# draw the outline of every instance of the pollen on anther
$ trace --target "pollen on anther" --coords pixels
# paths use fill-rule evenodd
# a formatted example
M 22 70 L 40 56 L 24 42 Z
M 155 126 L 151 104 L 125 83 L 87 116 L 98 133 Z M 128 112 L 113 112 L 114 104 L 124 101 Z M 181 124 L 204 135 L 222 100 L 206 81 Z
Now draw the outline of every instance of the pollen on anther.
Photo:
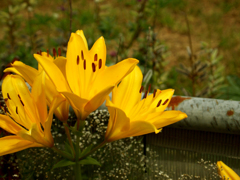
M 56 50 L 57 49 L 53 48 L 53 56 L 56 57 Z
M 77 56 L 77 66 L 79 63 L 79 56 Z
M 169 100 L 170 99 L 166 99 L 162 105 L 165 105 Z
M 86 60 L 84 60 L 83 65 L 85 71 L 86 69 Z
M 139 91 L 139 93 L 143 93 L 142 92 L 144 88 L 142 85 Z
M 149 90 L 146 90 L 144 95 L 143 99 L 147 97 L 148 91 Z
M 16 107 L 16 112 L 18 115 L 18 107 Z
M 40 49 L 40 55 L 42 55 L 42 51 Z
M 49 57 L 49 49 L 47 49 L 47 57 Z
M 151 88 L 151 84 L 149 84 L 148 88 L 148 92 L 150 92 Z
M 153 97 L 153 99 L 156 95 L 157 90 L 155 89 L 154 88 Z
M 96 67 L 94 63 L 92 63 L 92 69 L 94 73 L 96 71 Z
M 98 57 L 97 54 L 95 54 L 94 59 L 94 61 L 97 61 Z
M 9 93 L 7 93 L 7 94 L 8 99 L 12 100 L 11 99 L 9 95 Z
M 158 108 L 161 104 L 162 100 L 160 100 L 157 105 Z
M 99 59 L 99 69 L 101 69 L 102 65 L 102 59 Z
M 58 51 L 58 56 L 61 56 L 61 48 L 59 46 Z
M 84 59 L 84 55 L 82 49 L 81 51 L 81 57 L 83 61 Z
M 20 98 L 21 105 L 22 104 L 24 107 L 24 104 Z

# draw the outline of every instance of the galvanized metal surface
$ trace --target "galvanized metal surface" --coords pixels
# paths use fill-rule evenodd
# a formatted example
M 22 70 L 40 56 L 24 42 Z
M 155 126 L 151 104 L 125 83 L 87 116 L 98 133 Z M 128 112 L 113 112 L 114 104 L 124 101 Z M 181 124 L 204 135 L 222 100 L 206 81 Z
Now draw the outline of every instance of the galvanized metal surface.
M 173 110 L 171 109 L 179 110 L 186 113 L 189 117 L 172 125 L 169 127 L 180 128 L 207 131 L 226 133 L 240 134 L 240 102 L 238 101 L 224 100 L 205 98 L 190 97 L 178 96 L 174 96 L 171 101 L 167 109 L 168 110 Z

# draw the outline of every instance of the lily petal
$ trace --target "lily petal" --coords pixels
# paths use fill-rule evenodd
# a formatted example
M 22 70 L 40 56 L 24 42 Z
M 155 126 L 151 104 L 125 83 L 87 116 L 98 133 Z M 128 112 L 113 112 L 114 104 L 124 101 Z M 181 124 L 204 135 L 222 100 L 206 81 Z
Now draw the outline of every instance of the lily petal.
M 94 86 L 97 87 L 98 91 L 101 91 L 106 88 L 104 87 L 114 86 L 117 84 L 126 76 L 131 72 L 139 61 L 136 59 L 130 58 L 120 62 L 115 65 L 108 67 L 103 71 L 99 72 L 94 82 Z M 91 92 L 92 94 L 95 92 Z
M 99 106 L 101 106 L 106 99 L 106 98 L 112 90 L 115 87 L 111 86 L 109 87 L 107 87 L 99 93 L 98 93 L 85 105 L 84 110 L 88 112 L 89 115 L 92 111 L 96 110 Z
M 100 70 L 104 70 L 105 69 L 106 57 L 106 46 L 105 41 L 103 37 L 100 37 L 94 44 L 91 49 L 90 52 L 90 58 L 94 60 L 96 55 L 97 59 L 101 59 L 102 61 L 103 68 L 102 66 L 100 69 Z
M 82 30 L 77 30 L 76 33 L 77 34 L 81 37 L 87 50 L 88 50 L 88 46 L 87 41 L 84 34 Z
M 8 136 L 0 138 L 0 142 L 1 146 L 0 151 L 0 156 L 17 152 L 31 147 L 43 147 L 43 145 L 36 143 L 25 140 L 20 137 L 13 135 L 15 136 Z
M 9 117 L 5 115 L 0 115 L 0 127 L 5 130 L 13 134 L 15 134 L 19 131 L 22 130 L 22 127 L 20 126 L 16 123 Z
M 77 96 L 82 96 L 80 93 L 83 88 L 84 82 L 88 82 L 90 77 L 90 75 L 92 72 L 92 62 L 88 54 L 88 50 L 86 48 L 82 38 L 77 34 L 76 33 L 72 33 L 68 43 L 67 53 L 66 55 L 67 59 L 66 68 L 66 72 L 67 80 L 71 89 L 73 93 L 79 95 Z M 86 68 L 84 70 L 84 60 L 86 64 Z M 82 59 L 82 55 L 83 57 L 85 59 Z M 86 75 L 83 74 L 86 73 Z
M 28 88 L 23 80 L 20 76 L 14 75 L 8 75 L 4 80 L 2 86 L 2 90 L 4 99 L 8 99 L 8 111 L 9 109 L 11 115 L 14 119 L 14 120 L 28 129 L 29 129 L 31 124 L 34 120 L 38 119 L 38 116 L 36 112 L 36 107 L 34 103 Z
M 240 178 L 234 171 L 221 161 L 218 161 L 217 164 L 219 172 L 220 176 L 221 174 L 222 180 L 240 180 Z
M 112 100 L 113 103 L 118 105 L 118 107 L 124 110 L 127 115 L 131 109 L 141 100 L 141 92 L 139 93 L 143 76 L 141 71 L 139 67 L 136 66 L 132 72 L 121 81 L 120 85 L 116 86 L 113 91 L 113 95 Z
M 106 105 L 110 114 L 110 116 L 107 129 L 105 136 L 105 140 L 106 140 L 109 142 L 113 141 L 118 139 L 119 136 L 123 137 L 126 131 L 127 133 L 130 127 L 130 120 L 122 110 L 114 106 L 114 105 L 107 96 Z
M 29 84 L 31 87 L 33 84 L 34 78 L 37 76 L 38 72 L 38 71 L 30 66 L 27 65 L 19 61 L 16 61 L 12 64 L 11 65 L 12 67 L 7 68 L 3 71 L 6 72 L 12 72 L 17 74 L 23 77 Z
M 77 109 L 80 113 L 81 114 L 85 117 L 86 115 L 84 111 L 84 106 L 87 104 L 88 100 L 86 99 L 84 99 L 72 93 L 66 92 L 61 92 L 68 100 L 72 106 L 73 108 Z M 81 118 L 83 121 L 82 117 Z
M 45 76 L 44 78 L 45 73 L 42 71 L 41 73 L 37 75 L 35 79 L 33 84 L 31 93 L 36 105 L 38 110 L 38 114 L 42 125 L 44 129 L 45 120 L 47 119 L 47 106 L 45 92 L 44 85 L 45 87 Z
M 36 54 L 34 54 L 35 59 L 40 63 L 44 70 L 50 78 L 55 85 L 58 91 L 70 91 L 67 83 L 64 77 L 64 76 L 61 71 L 54 63 L 47 59 L 47 57 Z
M 147 117 L 146 121 L 147 121 L 153 124 L 158 128 L 163 128 L 161 127 L 167 126 L 174 123 L 186 118 L 187 118 L 187 115 L 184 113 L 180 111 L 177 111 L 174 110 L 170 111 L 165 111 L 160 114 L 161 113 L 156 113 L 152 114 L 155 116 L 154 118 L 150 117 L 153 115 L 151 114 Z
M 53 113 L 56 109 L 64 100 L 64 99 L 58 96 L 56 96 L 53 100 L 50 106 L 50 110 L 49 111 L 47 120 L 45 122 L 44 137 L 46 140 L 52 143 L 53 143 L 53 140 L 51 132 L 51 128 L 53 116 Z

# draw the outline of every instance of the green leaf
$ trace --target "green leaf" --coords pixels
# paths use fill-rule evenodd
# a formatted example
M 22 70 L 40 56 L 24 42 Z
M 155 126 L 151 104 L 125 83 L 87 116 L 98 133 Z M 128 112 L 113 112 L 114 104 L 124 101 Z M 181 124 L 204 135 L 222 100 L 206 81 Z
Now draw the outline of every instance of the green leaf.
M 80 158 L 87 154 L 89 152 L 90 152 L 93 146 L 93 144 L 91 144 L 91 145 L 85 148 L 80 155 Z
M 53 166 L 52 170 L 57 168 L 62 167 L 68 166 L 75 165 L 76 162 L 71 161 L 66 159 L 64 159 L 60 161 Z
M 72 155 L 73 155 L 73 151 L 71 147 L 68 142 L 65 142 L 65 152 L 70 153 Z
M 101 166 L 101 164 L 96 160 L 88 156 L 87 158 L 79 161 L 79 164 L 87 165 L 88 164 L 96 165 Z

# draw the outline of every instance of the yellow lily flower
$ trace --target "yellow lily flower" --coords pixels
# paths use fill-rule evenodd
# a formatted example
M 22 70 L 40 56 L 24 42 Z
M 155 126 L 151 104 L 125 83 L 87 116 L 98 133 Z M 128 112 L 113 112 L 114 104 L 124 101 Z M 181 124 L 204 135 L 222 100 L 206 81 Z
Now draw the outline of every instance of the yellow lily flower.
M 240 178 L 234 171 L 221 161 L 218 161 L 217 164 L 220 177 L 221 175 L 222 180 L 240 180 Z
M 110 67 L 105 66 L 106 58 L 106 47 L 105 42 L 103 37 L 100 37 L 94 44 L 90 51 L 88 47 L 86 39 L 82 31 L 77 31 L 76 33 L 72 33 L 70 39 L 68 43 L 67 51 L 66 74 L 66 78 L 63 74 L 55 64 L 50 61 L 48 57 L 35 54 L 34 56 L 41 65 L 52 81 L 56 85 L 57 91 L 61 93 L 67 98 L 74 109 L 78 119 L 84 120 L 90 113 L 98 108 L 105 100 L 108 95 L 112 90 L 116 84 L 120 82 L 128 73 L 130 73 L 138 62 L 138 60 L 130 58 L 122 61 L 117 64 Z
M 145 93 L 145 97 L 141 101 L 142 90 L 141 85 L 143 76 L 140 68 L 136 66 L 134 70 L 127 76 L 122 80 L 120 84 L 113 89 L 112 96 L 112 102 L 109 97 L 107 98 L 106 105 L 110 114 L 109 122 L 105 136 L 105 141 L 110 142 L 127 137 L 138 136 L 154 132 L 159 133 L 163 127 L 181 120 L 187 117 L 187 115 L 180 111 L 164 111 L 170 101 L 173 94 L 174 90 L 170 89 L 161 91 L 156 89 L 153 94 L 146 96 L 149 90 Z
M 55 86 L 49 78 L 48 76 L 45 76 L 45 82 L 46 80 L 45 87 L 46 97 L 48 106 L 50 106 L 54 98 L 54 97 L 58 96 L 58 98 L 62 98 L 63 100 L 61 104 L 56 109 L 54 113 L 57 117 L 57 118 L 63 122 L 66 122 L 68 118 L 69 110 L 69 104 L 65 97 L 63 96 L 58 92 L 57 91 Z M 34 80 L 39 73 L 43 70 L 41 66 L 39 64 L 38 66 L 38 70 L 19 61 L 14 61 L 11 65 L 11 66 L 5 69 L 4 72 L 12 72 L 19 75 L 25 79 L 31 87 L 32 87 Z M 59 56 L 55 59 L 47 53 L 43 52 L 41 56 L 45 56 L 59 68 L 63 74 L 65 74 L 66 58 L 62 57 L 64 56 Z
M 2 93 L 6 103 L 8 109 L 6 113 L 8 115 L 0 115 L 0 127 L 15 135 L 6 136 L 0 139 L 1 148 L 0 149 L 0 156 L 7 154 L 13 153 L 25 149 L 32 147 L 52 147 L 54 143 L 51 133 L 51 127 L 52 121 L 53 111 L 58 105 L 61 101 L 59 99 L 55 99 L 52 104 L 48 115 L 47 110 L 45 95 L 44 90 L 42 86 L 43 80 L 42 73 L 36 77 L 30 94 L 29 90 L 24 81 L 20 76 L 16 75 L 9 75 L 4 78 L 2 86 Z

